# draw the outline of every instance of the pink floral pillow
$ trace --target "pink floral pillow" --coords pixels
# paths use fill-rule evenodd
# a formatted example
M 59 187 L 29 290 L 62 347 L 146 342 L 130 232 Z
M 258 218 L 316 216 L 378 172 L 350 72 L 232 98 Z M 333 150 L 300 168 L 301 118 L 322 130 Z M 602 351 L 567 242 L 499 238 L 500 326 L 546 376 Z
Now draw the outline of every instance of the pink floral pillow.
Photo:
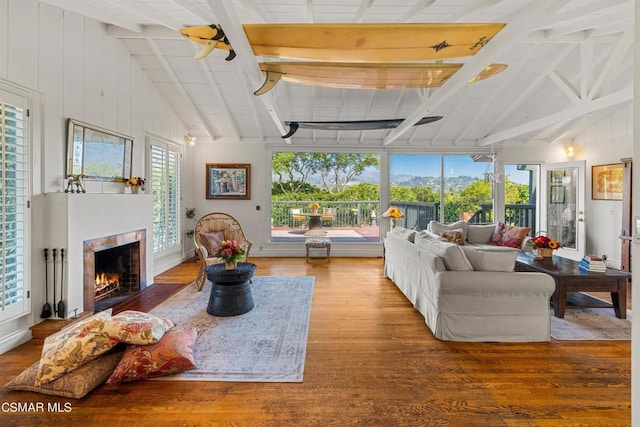
M 55 380 L 89 362 L 95 359 L 115 346 L 119 340 L 106 336 L 103 332 L 106 322 L 111 316 L 111 309 L 109 309 L 77 322 L 46 338 L 43 347 L 37 375 L 34 385 L 38 387 Z
M 490 243 L 496 245 L 501 246 L 502 244 L 504 234 L 505 230 L 505 224 L 499 221 L 496 225 L 494 230 L 490 239 Z
M 532 228 L 526 227 L 505 226 L 503 235 L 502 246 L 505 246 L 515 248 L 519 248 L 523 240 L 529 233 Z
M 197 331 L 193 326 L 183 325 L 172 329 L 166 333 L 160 341 L 155 344 L 142 346 L 136 345 L 128 347 L 120 362 L 107 381 L 107 384 L 132 381 L 174 374 L 195 368 L 195 362 L 193 352 L 193 346 L 197 337 Z
M 109 337 L 125 343 L 142 345 L 155 343 L 159 341 L 169 329 L 175 326 L 175 323 L 169 319 L 164 318 L 160 318 L 152 314 L 136 311 L 129 310 L 120 313 L 112 317 L 105 322 L 103 333 Z

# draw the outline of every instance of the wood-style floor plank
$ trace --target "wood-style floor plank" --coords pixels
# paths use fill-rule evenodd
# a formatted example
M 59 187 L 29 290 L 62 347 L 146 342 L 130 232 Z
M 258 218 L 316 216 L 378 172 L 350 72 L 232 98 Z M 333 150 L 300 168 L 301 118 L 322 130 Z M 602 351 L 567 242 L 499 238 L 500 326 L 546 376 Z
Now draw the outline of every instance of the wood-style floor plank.
M 352 426 L 450 425 L 455 426 L 630 426 L 630 341 L 553 341 L 549 343 L 455 343 L 434 340 L 423 319 L 394 285 L 383 276 L 382 259 L 333 258 L 331 263 L 321 259 L 306 263 L 304 258 L 253 258 L 258 267 L 257 275 L 314 275 L 315 282 L 303 383 L 260 383 L 148 381 L 100 387 L 81 400 L 51 397 L 33 393 L 0 391 L 1 402 L 70 402 L 71 411 L 67 413 L 0 413 L 2 425 L 179 426 Z M 147 310 L 180 287 L 174 285 L 194 281 L 198 264 L 187 262 L 155 278 L 155 288 L 161 298 L 149 295 L 127 305 L 127 309 Z M 0 356 L 0 381 L 6 382 L 38 359 L 42 341 L 32 341 Z

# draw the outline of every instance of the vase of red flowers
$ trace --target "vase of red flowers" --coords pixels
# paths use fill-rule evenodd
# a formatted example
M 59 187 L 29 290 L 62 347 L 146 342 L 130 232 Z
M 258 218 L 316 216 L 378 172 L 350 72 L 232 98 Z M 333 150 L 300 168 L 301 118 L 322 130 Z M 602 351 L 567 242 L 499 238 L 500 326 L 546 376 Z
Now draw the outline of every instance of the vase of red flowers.
M 225 270 L 235 270 L 237 266 L 237 262 L 241 260 L 244 256 L 246 251 L 234 240 L 226 240 L 221 242 L 218 246 L 215 256 L 222 259 L 225 264 Z
M 531 238 L 527 243 L 531 248 L 532 246 L 534 252 L 537 257 L 545 258 L 546 257 L 551 257 L 553 253 L 553 250 L 560 248 L 561 244 L 556 240 L 547 236 L 541 233 L 545 233 L 542 231 L 538 233 L 537 232 L 535 237 Z

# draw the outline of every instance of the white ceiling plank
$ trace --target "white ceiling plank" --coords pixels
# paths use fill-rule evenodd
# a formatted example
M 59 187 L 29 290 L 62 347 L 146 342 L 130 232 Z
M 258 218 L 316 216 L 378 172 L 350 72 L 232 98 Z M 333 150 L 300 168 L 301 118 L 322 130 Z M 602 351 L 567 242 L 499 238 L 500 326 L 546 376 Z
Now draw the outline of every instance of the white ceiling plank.
M 243 71 L 249 79 L 249 83 L 256 89 L 262 85 L 264 79 L 255 56 L 240 22 L 231 3 L 223 0 L 207 0 L 212 11 L 218 18 L 219 22 L 237 54 L 237 56 L 234 60 L 241 62 Z M 259 96 L 259 98 L 267 110 L 274 123 L 283 136 L 287 133 L 285 126 L 277 107 L 274 102 L 272 94 L 268 93 Z M 291 139 L 287 137 L 284 141 L 291 145 Z
M 556 124 L 562 123 L 568 120 L 573 120 L 581 116 L 632 101 L 633 97 L 633 92 L 631 88 L 627 88 L 593 101 L 584 102 L 579 105 L 554 114 L 537 119 L 516 127 L 492 134 L 478 141 L 478 145 L 483 146 L 494 144 L 508 139 L 513 138 Z
M 222 99 L 223 97 L 218 85 L 215 80 L 212 76 L 212 72 L 209 67 L 207 61 L 202 60 L 198 60 L 192 59 L 197 62 L 215 98 Z M 229 122 L 233 124 L 233 134 L 228 136 L 231 136 L 240 139 L 240 135 L 238 131 L 237 124 L 234 119 L 234 118 L 229 110 L 225 104 L 224 109 L 226 114 L 229 118 Z M 200 50 L 197 44 L 194 43 L 190 43 L 194 55 L 198 53 Z
M 588 96 L 589 99 L 594 99 L 600 96 L 603 89 L 609 81 L 611 81 L 614 71 L 624 59 L 625 56 L 631 48 L 633 43 L 633 28 L 627 28 L 618 42 L 615 46 L 608 60 L 600 74 L 596 80 Z
M 476 12 L 493 6 L 501 2 L 503 0 L 475 0 L 464 9 L 460 13 L 453 16 L 451 20 L 453 22 L 458 22 L 462 20 Z
M 130 14 L 139 16 L 146 19 L 175 30 L 178 30 L 182 25 L 176 20 L 160 16 L 152 9 L 134 0 L 102 0 L 116 7 L 120 8 Z
M 423 10 L 427 8 L 433 4 L 436 0 L 417 0 L 414 4 L 410 9 L 398 18 L 397 22 L 406 22 L 417 15 Z
M 369 11 L 375 2 L 375 0 L 361 0 L 360 6 L 359 6 L 358 10 L 355 15 L 354 20 L 355 23 L 361 23 L 364 17 Z
M 192 108 L 194 113 L 207 132 L 212 141 L 216 141 L 215 133 L 198 108 L 193 102 L 183 85 L 182 85 L 158 47 L 156 43 L 151 39 L 146 39 L 147 43 L 167 74 L 168 74 L 171 80 L 177 89 L 184 97 L 187 102 Z
M 138 30 L 134 31 L 122 28 L 118 26 L 107 24 L 106 27 L 106 36 L 124 39 L 147 39 L 151 38 L 156 39 L 168 39 L 183 40 L 184 38 L 179 32 L 167 27 L 159 25 L 147 25 L 141 26 Z
M 437 106 L 452 96 L 497 57 L 540 25 L 540 19 L 570 2 L 570 0 L 535 0 L 531 2 L 488 43 L 450 78 L 438 91 L 425 102 L 420 105 L 416 110 L 385 138 L 384 145 L 388 145 L 407 131 L 426 114 L 430 112 Z
M 134 17 L 129 18 L 110 16 L 92 7 L 86 3 L 82 3 L 78 2 L 70 3 L 66 0 L 39 0 L 42 2 L 83 16 L 88 17 L 97 21 L 119 26 L 134 32 L 142 32 L 143 26 L 137 23 Z
M 194 18 L 194 22 L 186 23 L 182 23 L 187 26 L 211 24 L 215 23 L 215 18 L 213 14 L 209 11 L 200 7 L 191 0 L 170 0 L 191 14 Z
M 523 90 L 510 102 L 510 106 L 502 111 L 498 118 L 493 121 L 492 126 L 489 132 L 490 133 L 503 124 L 503 123 L 540 85 L 550 72 L 562 61 L 566 58 L 575 47 L 574 45 L 569 45 L 559 52 L 555 59 L 549 63 L 542 73 L 539 74 L 537 78 L 529 82 L 528 86 Z

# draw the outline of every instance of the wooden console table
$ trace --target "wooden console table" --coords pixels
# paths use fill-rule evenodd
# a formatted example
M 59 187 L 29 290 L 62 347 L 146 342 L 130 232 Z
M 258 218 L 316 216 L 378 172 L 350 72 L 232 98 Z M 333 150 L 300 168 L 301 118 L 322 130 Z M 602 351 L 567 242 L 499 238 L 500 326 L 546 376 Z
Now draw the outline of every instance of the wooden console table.
M 556 288 L 552 296 L 554 315 L 559 318 L 563 318 L 565 313 L 567 300 L 567 292 L 611 292 L 612 305 L 605 305 L 614 308 L 617 318 L 626 319 L 627 287 L 630 274 L 623 271 L 608 269 L 604 272 L 586 272 L 579 269 L 577 261 L 557 256 L 540 260 L 534 259 L 533 253 L 526 252 L 518 254 L 515 267 L 515 271 L 529 271 L 546 273 L 553 277 L 556 284 Z

